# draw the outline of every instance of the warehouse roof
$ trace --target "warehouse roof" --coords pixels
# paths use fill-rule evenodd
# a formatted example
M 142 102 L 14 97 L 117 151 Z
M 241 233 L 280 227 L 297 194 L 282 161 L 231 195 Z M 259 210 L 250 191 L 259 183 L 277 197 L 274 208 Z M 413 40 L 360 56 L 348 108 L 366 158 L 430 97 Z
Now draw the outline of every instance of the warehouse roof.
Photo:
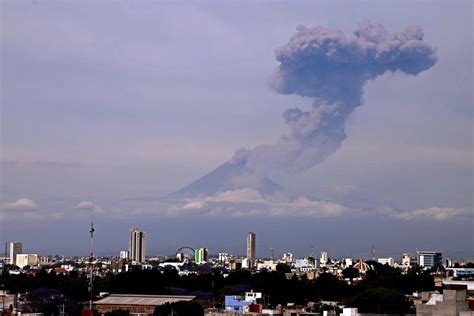
M 150 305 L 154 306 L 181 301 L 189 301 L 193 300 L 196 296 L 170 295 L 146 295 L 124 294 L 111 294 L 111 295 L 95 302 L 95 304 L 100 305 Z

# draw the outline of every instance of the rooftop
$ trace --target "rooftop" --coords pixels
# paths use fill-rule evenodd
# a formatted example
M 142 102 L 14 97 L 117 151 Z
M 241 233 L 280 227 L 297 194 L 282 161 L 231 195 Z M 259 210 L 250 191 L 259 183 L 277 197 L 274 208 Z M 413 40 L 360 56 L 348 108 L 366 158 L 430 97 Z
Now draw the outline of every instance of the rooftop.
M 181 301 L 189 301 L 193 300 L 196 296 L 170 295 L 146 295 L 124 294 L 111 294 L 111 295 L 95 302 L 95 304 L 100 305 L 154 305 L 154 306 Z

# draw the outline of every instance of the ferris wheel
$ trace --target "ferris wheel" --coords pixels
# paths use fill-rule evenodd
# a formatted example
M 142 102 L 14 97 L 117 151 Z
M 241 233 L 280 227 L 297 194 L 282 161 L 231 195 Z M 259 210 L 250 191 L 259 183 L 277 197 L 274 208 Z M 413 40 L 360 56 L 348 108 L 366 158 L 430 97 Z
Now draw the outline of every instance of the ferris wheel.
M 194 256 L 195 252 L 193 248 L 186 246 L 179 248 L 176 253 L 176 259 L 180 260 L 178 261 L 194 260 Z

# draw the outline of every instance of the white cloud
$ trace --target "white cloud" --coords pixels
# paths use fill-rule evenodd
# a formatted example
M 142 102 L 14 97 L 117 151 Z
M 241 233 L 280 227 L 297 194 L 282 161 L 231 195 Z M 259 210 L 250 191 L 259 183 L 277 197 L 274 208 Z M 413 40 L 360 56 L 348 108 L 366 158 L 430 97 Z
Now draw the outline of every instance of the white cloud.
M 474 210 L 471 208 L 448 208 L 435 207 L 419 209 L 412 210 L 406 211 L 399 211 L 394 209 L 390 207 L 381 207 L 377 209 L 377 213 L 396 219 L 403 220 L 413 220 L 422 219 L 426 220 L 430 219 L 434 220 L 441 221 L 460 216 L 474 216 Z
M 295 199 L 289 200 L 283 200 L 276 198 L 267 198 L 261 195 L 258 191 L 248 188 L 227 191 L 203 198 L 190 200 L 181 208 L 172 208 L 170 214 L 176 215 L 187 214 L 191 211 L 195 214 L 222 217 L 228 216 L 233 217 L 268 216 L 276 216 L 280 217 L 287 216 L 306 216 L 327 217 L 340 216 L 349 209 L 345 206 L 336 202 L 311 200 L 303 196 L 299 196 Z
M 101 214 L 99 213 L 104 213 L 104 211 L 101 207 L 90 201 L 82 201 L 75 207 L 78 209 L 82 211 L 89 211 L 91 212 Z
M 39 211 L 39 207 L 33 200 L 25 198 L 21 198 L 13 202 L 7 202 L 3 203 L 0 207 L 0 219 L 5 221 L 30 220 L 42 220 L 59 219 L 63 218 L 64 213 L 60 212 L 45 212 Z
M 198 209 L 203 208 L 206 204 L 205 202 L 201 201 L 191 201 L 184 205 L 183 209 Z
M 38 206 L 33 200 L 25 198 L 21 198 L 14 202 L 7 202 L 2 204 L 1 206 L 1 210 L 10 211 L 27 211 L 34 210 L 38 208 Z
M 227 191 L 219 193 L 215 195 L 199 199 L 187 200 L 183 207 L 175 206 L 168 208 L 168 215 L 205 215 L 215 217 L 241 217 L 264 216 L 284 217 L 289 216 L 312 217 L 335 217 L 347 214 L 355 214 L 364 215 L 363 211 L 357 208 L 352 208 L 336 202 L 321 200 L 312 200 L 300 195 L 296 199 L 280 201 L 274 198 L 268 198 L 261 195 L 258 191 L 251 189 L 241 189 L 239 190 Z M 430 220 L 441 221 L 462 216 L 474 216 L 474 210 L 470 208 L 435 207 L 410 210 L 400 210 L 387 206 L 383 207 L 378 207 L 374 209 L 376 215 L 383 216 L 398 220 Z
M 249 203 L 249 202 L 253 203 L 258 202 L 264 203 L 266 201 L 261 194 L 257 190 L 249 188 L 226 191 L 218 193 L 216 195 L 204 198 L 203 200 L 206 202 L 245 202 Z

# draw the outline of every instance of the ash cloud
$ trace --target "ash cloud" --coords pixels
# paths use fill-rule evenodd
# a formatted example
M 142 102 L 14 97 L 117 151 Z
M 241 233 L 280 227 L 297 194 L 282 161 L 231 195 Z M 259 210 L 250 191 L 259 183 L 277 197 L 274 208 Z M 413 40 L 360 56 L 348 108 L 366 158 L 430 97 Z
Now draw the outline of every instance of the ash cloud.
M 419 26 L 408 26 L 403 32 L 390 34 L 383 25 L 377 23 L 363 22 L 355 31 L 352 36 L 320 26 L 312 27 L 298 26 L 295 34 L 287 44 L 275 50 L 275 57 L 280 64 L 270 79 L 270 86 L 279 94 L 294 94 L 314 99 L 311 109 L 303 110 L 297 107 L 287 109 L 283 114 L 283 119 L 290 129 L 290 134 L 285 134 L 274 144 L 260 145 L 252 149 L 239 149 L 229 163 L 244 165 L 247 172 L 265 175 L 270 173 L 285 171 L 301 171 L 319 164 L 338 149 L 347 137 L 345 130 L 346 121 L 356 107 L 362 105 L 363 88 L 366 83 L 387 72 L 399 72 L 409 75 L 416 75 L 434 66 L 437 61 L 436 50 L 423 40 L 424 34 Z

